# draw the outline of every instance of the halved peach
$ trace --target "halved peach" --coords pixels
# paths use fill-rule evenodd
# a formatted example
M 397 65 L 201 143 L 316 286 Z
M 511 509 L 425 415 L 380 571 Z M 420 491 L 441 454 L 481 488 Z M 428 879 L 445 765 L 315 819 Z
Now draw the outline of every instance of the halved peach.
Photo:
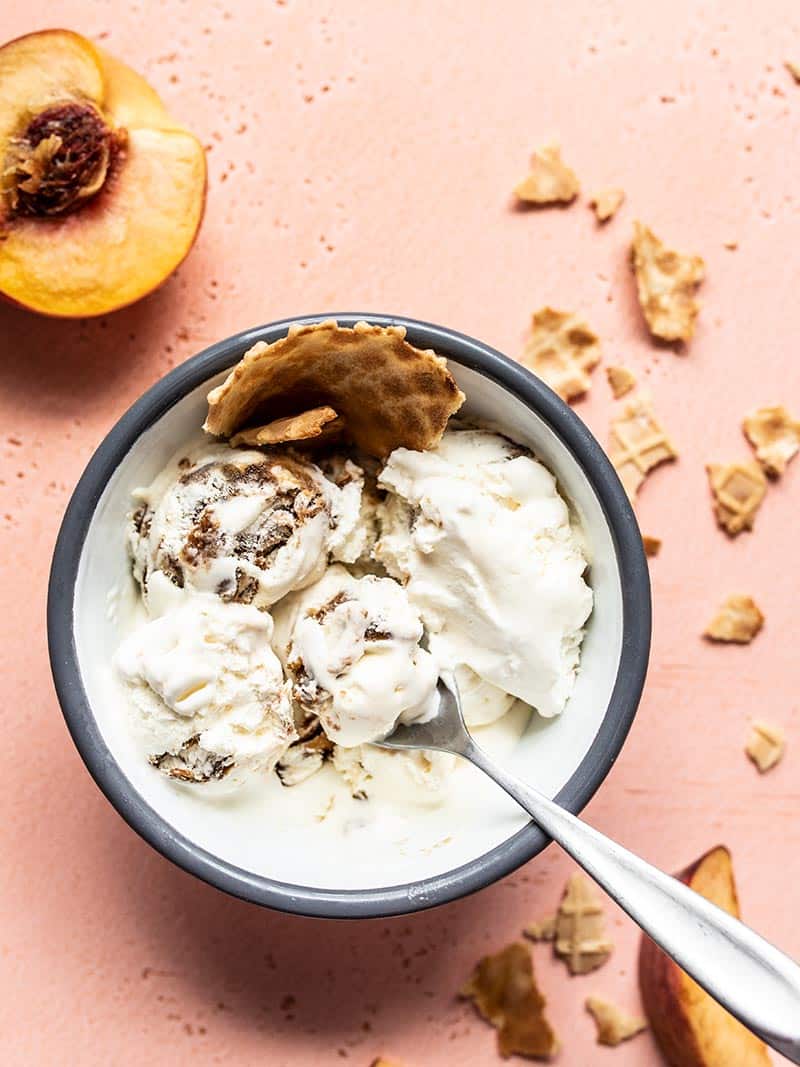
M 648 938 L 643 936 L 639 959 L 639 977 L 643 1004 L 654 1035 L 669 1067 L 769 1067 L 771 1061 L 764 1044 L 714 1000 Z M 678 877 L 696 891 L 734 916 L 739 917 L 739 907 L 730 852 L 723 846 L 718 846 L 701 857 Z
M 0 48 L 0 251 L 0 295 L 35 311 L 54 316 L 79 317 L 104 314 L 135 301 L 159 286 L 178 266 L 192 246 L 203 216 L 207 166 L 201 143 L 169 115 L 156 93 L 141 76 L 79 35 L 67 30 L 48 30 L 21 37 Z

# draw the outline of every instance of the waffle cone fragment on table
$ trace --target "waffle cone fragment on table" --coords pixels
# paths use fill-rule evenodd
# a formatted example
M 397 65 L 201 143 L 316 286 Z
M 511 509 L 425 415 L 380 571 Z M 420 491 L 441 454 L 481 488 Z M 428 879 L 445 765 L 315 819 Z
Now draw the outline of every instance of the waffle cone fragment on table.
M 765 773 L 777 764 L 782 758 L 785 748 L 785 733 L 781 728 L 760 720 L 755 720 L 751 726 L 751 732 L 744 750 L 761 773 Z
M 725 599 L 705 631 L 705 636 L 713 641 L 746 644 L 753 640 L 764 624 L 764 616 L 751 596 L 734 593 Z
M 735 536 L 744 530 L 752 529 L 756 514 L 766 493 L 767 481 L 758 463 L 750 462 L 723 465 L 719 464 L 708 464 L 707 469 L 711 489 L 715 499 L 714 510 L 719 525 L 731 536 Z
M 533 314 L 530 335 L 520 362 L 531 370 L 556 392 L 563 400 L 569 401 L 587 392 L 592 384 L 588 373 L 600 362 L 601 354 L 599 338 L 579 315 L 545 307 Z
M 615 1047 L 640 1033 L 647 1028 L 647 1022 L 643 1017 L 630 1016 L 623 1012 L 614 1004 L 601 998 L 591 996 L 586 999 L 586 1009 L 593 1016 L 597 1030 L 597 1040 L 598 1044 Z
M 594 889 L 585 876 L 576 871 L 568 880 L 556 915 L 526 925 L 524 935 L 534 941 L 553 941 L 554 953 L 565 962 L 572 975 L 585 974 L 597 969 L 605 963 L 613 950 L 613 944 L 606 935 L 604 913 L 601 903 Z
M 562 159 L 560 148 L 557 144 L 548 144 L 536 150 L 531 157 L 529 174 L 515 186 L 514 192 L 517 198 L 524 202 L 540 205 L 559 203 L 571 203 L 580 192 L 580 184 L 574 172 Z
M 661 340 L 689 342 L 694 334 L 695 321 L 701 307 L 694 296 L 705 275 L 705 265 L 701 256 L 685 255 L 667 247 L 648 227 L 637 221 L 634 225 L 634 237 L 632 247 L 632 265 L 636 278 L 639 303 L 651 334 Z
M 800 420 L 794 419 L 784 406 L 761 407 L 745 417 L 742 428 L 765 472 L 772 477 L 778 477 L 785 471 L 788 464 L 800 448 Z
M 606 935 L 604 912 L 596 891 L 581 872 L 575 872 L 569 879 L 556 916 L 556 932 L 554 947 L 556 955 L 563 959 L 572 974 L 586 974 L 602 966 L 608 959 L 613 949 L 613 944 Z
M 620 188 L 613 187 L 603 189 L 594 194 L 590 200 L 590 205 L 594 211 L 598 223 L 604 223 L 611 220 L 625 200 L 625 192 Z
M 342 418 L 349 438 L 364 452 L 382 459 L 399 446 L 423 451 L 437 445 L 451 415 L 461 407 L 464 397 L 442 358 L 432 351 L 417 349 L 405 340 L 405 329 L 398 325 L 385 327 L 359 322 L 352 328 L 340 327 L 333 319 L 320 323 L 290 326 L 287 335 L 269 345 L 259 341 L 230 372 L 224 383 L 209 393 L 205 430 L 224 438 L 251 426 L 316 407 L 329 406 Z
M 637 379 L 633 372 L 623 366 L 609 366 L 606 370 L 606 376 L 614 398 L 618 399 L 632 391 L 636 387 Z
M 653 558 L 659 554 L 662 544 L 661 539 L 650 535 L 642 535 L 642 540 L 644 549 L 646 556 Z
M 630 498 L 634 498 L 649 472 L 657 466 L 677 458 L 677 452 L 663 427 L 656 417 L 651 402 L 638 396 L 626 404 L 621 414 L 611 421 L 609 456 Z
M 494 955 L 487 955 L 479 961 L 469 979 L 460 990 L 460 996 L 472 1000 L 478 1013 L 498 1030 L 498 1046 L 501 1056 L 506 1057 L 516 1054 L 536 1059 L 548 1060 L 558 1051 L 560 1044 L 545 1014 L 546 1001 L 536 984 L 531 953 L 525 943 L 513 942 Z

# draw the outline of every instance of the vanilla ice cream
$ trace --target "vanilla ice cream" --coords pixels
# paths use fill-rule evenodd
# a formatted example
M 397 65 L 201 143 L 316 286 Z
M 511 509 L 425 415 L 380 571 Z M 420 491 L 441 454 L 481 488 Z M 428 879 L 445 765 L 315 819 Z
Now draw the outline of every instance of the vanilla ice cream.
M 368 744 L 350 748 L 336 745 L 333 755 L 334 767 L 344 779 L 355 799 L 385 798 L 391 802 L 400 797 L 418 807 L 436 806 L 441 803 L 451 774 L 455 768 L 457 757 L 451 753 L 421 750 L 391 750 Z
M 380 510 L 381 532 L 374 554 L 405 587 L 411 605 L 418 611 L 428 632 L 429 649 L 441 666 L 452 669 L 466 667 L 489 685 L 536 708 L 542 716 L 561 713 L 574 685 L 584 625 L 592 609 L 592 594 L 583 577 L 587 565 L 579 538 L 552 474 L 521 447 L 490 431 L 461 429 L 446 432 L 437 448 L 426 452 L 395 449 L 379 476 L 379 485 L 389 493 Z M 504 704 L 490 689 L 484 691 L 475 714 L 485 722 Z
M 293 680 L 293 698 L 307 716 L 318 716 L 326 735 L 337 744 L 350 747 L 382 738 L 399 722 L 427 721 L 435 715 L 438 707 L 437 683 L 439 673 L 437 661 L 419 645 L 424 631 L 418 612 L 410 605 L 402 586 L 392 579 L 373 576 L 354 577 L 341 565 L 332 565 L 318 583 L 284 600 L 275 610 L 276 625 L 275 646 Z
M 135 573 L 150 614 L 159 615 L 190 592 L 213 593 L 225 600 L 267 608 L 286 594 L 314 582 L 324 572 L 329 556 L 351 562 L 363 551 L 365 536 L 358 532 L 363 474 L 355 464 L 344 460 L 340 466 L 340 485 L 327 478 L 315 464 L 289 452 L 231 449 L 225 445 L 207 445 L 169 465 L 148 490 L 139 490 L 129 537 Z
M 282 667 L 270 645 L 274 625 L 269 615 L 252 606 L 225 602 L 212 594 L 197 594 L 132 632 L 121 645 L 115 657 L 115 668 L 129 698 L 150 762 L 175 780 L 198 783 L 225 779 L 227 784 L 240 785 L 249 775 L 269 773 L 295 738 L 288 682 L 284 682 Z

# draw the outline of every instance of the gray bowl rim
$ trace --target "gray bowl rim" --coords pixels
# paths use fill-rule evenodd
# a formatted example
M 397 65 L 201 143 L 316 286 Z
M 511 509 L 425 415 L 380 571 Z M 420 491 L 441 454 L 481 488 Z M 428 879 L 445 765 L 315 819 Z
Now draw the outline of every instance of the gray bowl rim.
M 551 840 L 532 822 L 486 853 L 446 873 L 407 884 L 361 890 L 333 890 L 295 885 L 250 873 L 211 854 L 175 830 L 140 797 L 105 744 L 82 683 L 74 635 L 74 594 L 82 548 L 94 513 L 109 480 L 137 439 L 189 392 L 237 362 L 245 350 L 258 341 L 272 342 L 285 335 L 290 325 L 335 319 L 345 327 L 362 320 L 385 326 L 404 326 L 410 343 L 422 349 L 432 348 L 449 360 L 482 374 L 521 400 L 550 426 L 580 465 L 600 503 L 611 531 L 621 582 L 623 629 L 620 663 L 606 714 L 587 754 L 555 799 L 577 815 L 594 795 L 618 757 L 636 714 L 647 670 L 651 631 L 651 604 L 648 568 L 636 519 L 619 478 L 599 444 L 579 417 L 531 372 L 482 342 L 450 329 L 403 316 L 369 313 L 329 313 L 288 318 L 236 333 L 189 358 L 148 389 L 115 424 L 92 456 L 69 501 L 55 546 L 48 588 L 47 627 L 51 668 L 58 698 L 72 739 L 95 782 L 126 822 L 157 851 L 185 870 L 235 897 L 280 911 L 319 918 L 375 918 L 407 914 L 456 900 L 505 877 L 542 851 Z

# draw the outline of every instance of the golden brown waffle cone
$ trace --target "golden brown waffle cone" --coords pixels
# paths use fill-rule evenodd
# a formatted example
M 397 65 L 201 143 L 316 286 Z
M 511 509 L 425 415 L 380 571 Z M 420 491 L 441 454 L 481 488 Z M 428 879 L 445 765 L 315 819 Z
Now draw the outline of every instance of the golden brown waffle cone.
M 315 324 L 290 326 L 287 336 L 270 345 L 260 342 L 248 351 L 223 384 L 210 392 L 206 430 L 223 438 L 246 426 L 320 405 L 329 405 L 344 419 L 349 437 L 362 450 L 381 459 L 400 446 L 421 450 L 438 444 L 449 418 L 463 403 L 464 397 L 442 359 L 433 352 L 416 349 L 405 340 L 405 328 L 398 326 L 383 327 L 359 321 L 353 328 L 339 327 L 334 319 Z

